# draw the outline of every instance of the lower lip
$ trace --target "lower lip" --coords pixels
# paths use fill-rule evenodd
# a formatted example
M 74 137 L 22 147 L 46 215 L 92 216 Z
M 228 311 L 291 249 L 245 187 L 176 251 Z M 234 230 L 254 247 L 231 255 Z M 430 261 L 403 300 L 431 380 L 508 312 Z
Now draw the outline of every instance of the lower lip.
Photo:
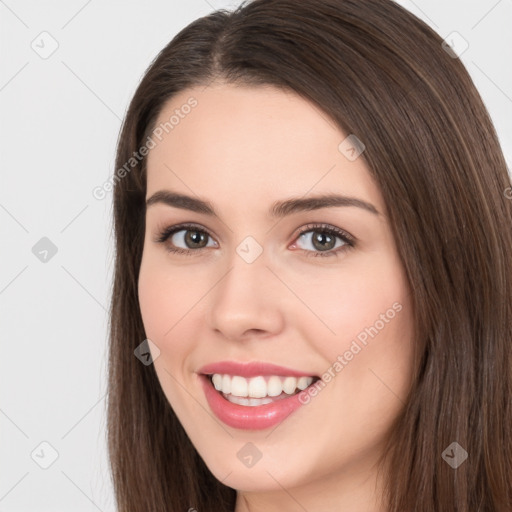
M 209 405 L 214 414 L 224 423 L 234 428 L 249 430 L 262 430 L 276 425 L 280 423 L 292 413 L 303 405 L 300 400 L 300 396 L 303 391 L 272 403 L 259 406 L 244 406 L 232 403 L 225 399 L 214 387 L 207 376 L 201 375 L 200 377 L 205 394 Z

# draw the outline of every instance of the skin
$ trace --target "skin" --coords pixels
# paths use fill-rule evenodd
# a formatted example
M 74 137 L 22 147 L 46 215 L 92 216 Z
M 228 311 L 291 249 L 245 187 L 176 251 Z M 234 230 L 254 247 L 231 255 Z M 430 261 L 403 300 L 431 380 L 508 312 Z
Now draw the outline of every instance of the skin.
M 164 122 L 192 96 L 199 102 L 148 154 L 147 199 L 160 190 L 171 190 L 210 201 L 220 218 L 156 203 L 147 208 L 145 240 L 139 280 L 139 298 L 146 335 L 161 352 L 153 351 L 155 368 L 161 387 L 191 440 L 215 477 L 238 491 L 236 511 L 385 511 L 378 501 L 383 486 L 376 472 L 376 462 L 389 426 L 401 410 L 411 382 L 413 354 L 410 291 L 387 218 L 385 205 L 362 157 L 351 162 L 337 147 L 347 136 L 316 106 L 295 94 L 268 86 L 244 87 L 218 83 L 183 91 L 165 104 L 157 123 Z M 321 376 L 329 369 L 334 376 L 317 395 L 277 426 L 261 431 L 239 430 L 223 424 L 212 414 L 196 373 L 204 364 L 224 360 L 269 362 Z M 340 193 L 372 203 L 379 215 L 351 205 L 294 213 L 281 219 L 268 217 L 268 210 L 275 201 L 326 193 Z M 326 224 L 348 231 L 357 241 L 354 247 L 335 256 L 315 257 L 322 249 L 312 243 L 320 230 L 315 229 L 299 239 L 299 230 L 310 223 Z M 332 371 L 333 363 L 347 351 L 358 334 L 374 324 L 397 302 L 403 307 L 339 372 Z M 154 241 L 165 228 L 184 222 L 196 223 L 209 233 L 200 250 L 186 243 L 183 230 L 162 243 Z M 253 263 L 247 263 L 235 250 L 247 236 L 252 236 L 264 251 Z M 236 453 L 250 441 L 263 456 L 253 467 L 244 466 Z M 189 250 L 191 255 L 173 254 L 166 249 L 173 246 Z M 335 252 L 344 242 L 337 239 L 328 249 Z

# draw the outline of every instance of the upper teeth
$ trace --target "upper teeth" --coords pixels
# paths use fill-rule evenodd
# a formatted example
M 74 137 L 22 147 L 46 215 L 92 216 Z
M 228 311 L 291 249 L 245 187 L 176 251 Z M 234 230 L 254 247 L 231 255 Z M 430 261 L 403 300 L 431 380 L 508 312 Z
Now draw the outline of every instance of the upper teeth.
M 266 396 L 274 397 L 280 395 L 283 391 L 290 395 L 295 393 L 296 389 L 303 390 L 307 388 L 313 381 L 313 377 L 309 377 L 303 376 L 298 378 L 290 376 L 286 377 L 273 376 L 267 377 L 259 376 L 248 379 L 240 376 L 233 376 L 225 374 L 213 374 L 212 379 L 215 389 L 224 393 L 240 397 L 262 398 Z

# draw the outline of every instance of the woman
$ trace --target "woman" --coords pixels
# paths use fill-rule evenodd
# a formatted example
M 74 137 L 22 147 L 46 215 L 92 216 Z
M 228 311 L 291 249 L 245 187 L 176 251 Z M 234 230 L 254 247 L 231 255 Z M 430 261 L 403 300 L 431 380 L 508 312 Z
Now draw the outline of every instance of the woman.
M 465 68 L 436 33 L 396 4 L 381 0 L 296 2 L 292 0 L 255 0 L 231 12 L 219 11 L 193 22 L 175 37 L 150 66 L 132 99 L 119 140 L 114 191 L 116 262 L 112 300 L 108 420 L 110 461 L 119 510 L 183 511 L 326 510 L 389 511 L 510 511 L 512 507 L 512 208 L 510 179 L 492 122 Z

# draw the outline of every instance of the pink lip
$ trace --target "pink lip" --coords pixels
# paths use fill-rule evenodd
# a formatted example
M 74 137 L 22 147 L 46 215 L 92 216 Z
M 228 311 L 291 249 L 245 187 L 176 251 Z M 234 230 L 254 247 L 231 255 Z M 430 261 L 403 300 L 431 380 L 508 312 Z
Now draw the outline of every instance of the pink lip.
M 207 400 L 211 410 L 223 423 L 234 428 L 248 430 L 262 430 L 271 427 L 280 423 L 303 404 L 300 399 L 302 394 L 307 394 L 305 390 L 298 393 L 272 403 L 259 406 L 244 406 L 232 403 L 225 399 L 214 387 L 209 378 L 205 375 L 199 376 Z
M 242 363 L 234 361 L 223 361 L 204 365 L 198 372 L 205 395 L 212 412 L 224 423 L 234 428 L 250 430 L 261 430 L 271 427 L 280 423 L 303 404 L 300 399 L 305 390 L 272 403 L 259 406 L 244 406 L 232 403 L 224 398 L 213 386 L 208 375 L 219 374 L 238 375 L 246 378 L 271 375 L 300 377 L 305 376 L 315 376 L 311 373 L 263 362 L 252 362 Z
M 206 365 L 199 369 L 197 373 L 210 375 L 215 373 L 220 374 L 238 375 L 246 378 L 250 377 L 270 375 L 283 376 L 292 376 L 296 377 L 307 376 L 315 376 L 310 373 L 288 368 L 285 367 L 263 362 L 253 362 L 243 363 L 232 361 L 220 361 L 222 362 L 213 363 Z

